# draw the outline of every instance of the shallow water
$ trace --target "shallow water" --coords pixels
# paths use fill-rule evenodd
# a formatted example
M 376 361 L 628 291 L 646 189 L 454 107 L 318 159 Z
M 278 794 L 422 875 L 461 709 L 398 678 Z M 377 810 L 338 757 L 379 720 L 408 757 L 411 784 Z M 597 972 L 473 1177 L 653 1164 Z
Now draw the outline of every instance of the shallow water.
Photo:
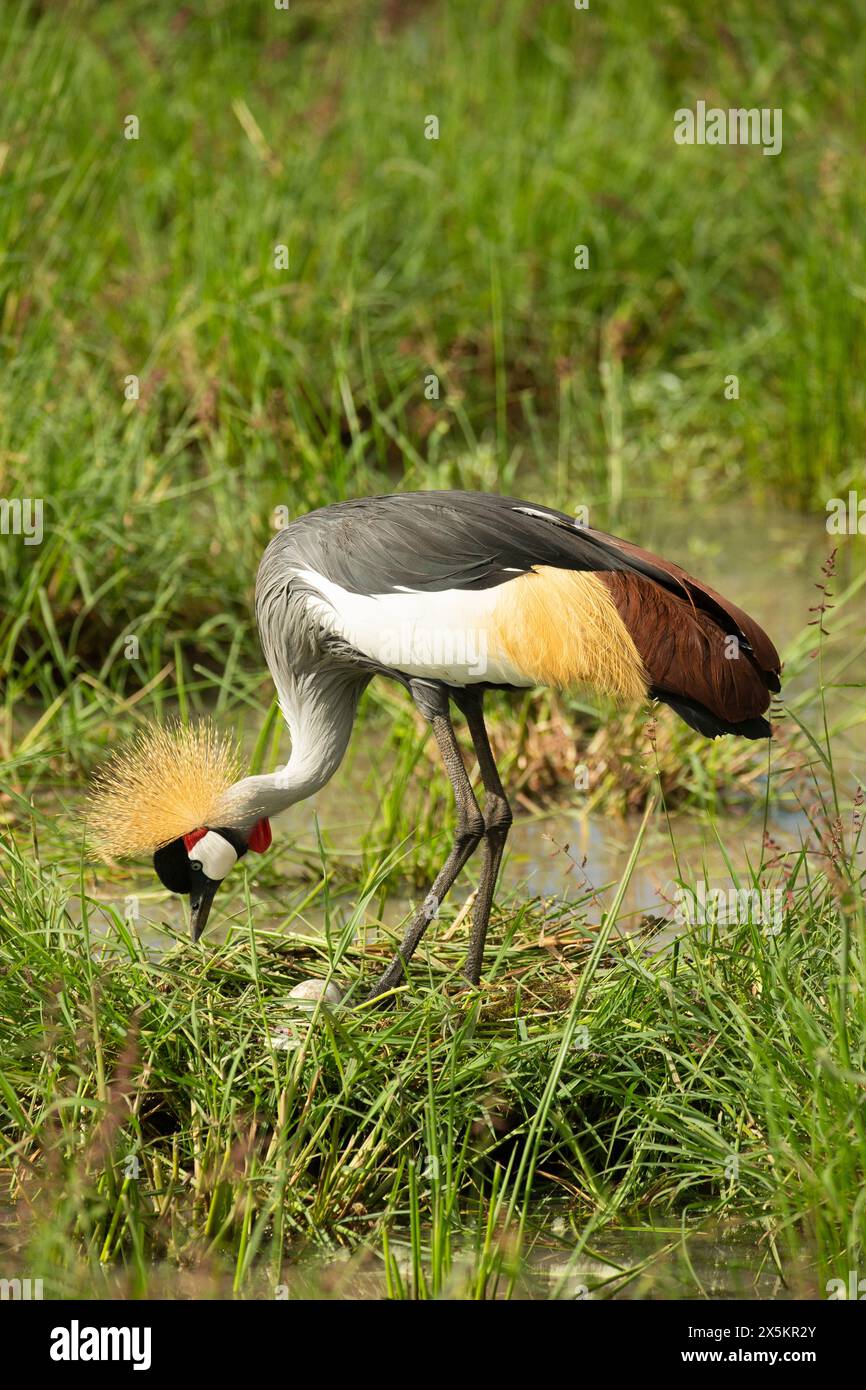
M 565 1209 L 545 1208 L 527 1228 L 527 1254 L 520 1262 L 511 1291 L 508 1272 L 489 1278 L 485 1288 L 485 1298 L 505 1297 L 509 1291 L 520 1299 L 598 1300 L 691 1299 L 813 1299 L 827 1297 L 818 1282 L 808 1246 L 800 1246 L 794 1259 L 781 1258 L 778 1267 L 767 1241 L 743 1223 L 732 1221 L 702 1225 L 697 1219 L 684 1226 L 673 1220 L 608 1228 L 578 1245 L 580 1224 Z M 381 1261 L 363 1250 L 354 1253 L 344 1248 L 298 1262 L 286 1276 L 289 1297 L 376 1299 L 387 1295 L 387 1282 Z M 465 1296 L 475 1265 L 472 1244 L 454 1238 L 451 1269 L 438 1295 L 445 1298 Z M 410 1244 L 395 1230 L 388 1243 L 405 1291 L 413 1292 L 413 1262 Z M 421 1266 L 429 1292 L 431 1288 L 429 1260 L 424 1255 L 430 1233 L 421 1229 Z M 254 1296 L 273 1297 L 270 1287 L 258 1285 Z
M 489 1273 L 482 1292 L 485 1299 L 589 1301 L 608 1300 L 753 1300 L 824 1299 L 828 1293 L 818 1280 L 808 1247 L 800 1248 L 795 1259 L 783 1259 L 778 1269 L 767 1242 L 741 1223 L 727 1222 L 705 1227 L 696 1222 L 684 1227 L 674 1222 L 607 1228 L 579 1247 L 569 1216 L 547 1210 L 536 1217 L 545 1224 L 527 1228 L 527 1253 L 512 1273 L 507 1257 L 500 1273 Z M 353 1249 L 343 1245 L 285 1259 L 277 1283 L 265 1260 L 252 1272 L 240 1296 L 252 1300 L 379 1300 L 397 1293 L 388 1280 L 378 1243 Z M 212 1259 L 203 1266 L 180 1267 L 157 1261 L 149 1267 L 146 1297 L 157 1299 L 233 1299 L 233 1270 Z M 455 1299 L 479 1296 L 476 1256 L 470 1236 L 455 1235 L 451 1242 L 451 1263 L 440 1287 L 435 1288 L 428 1251 L 432 1241 L 429 1229 L 421 1227 L 420 1267 L 426 1296 Z M 46 1270 L 43 1280 L 46 1298 L 131 1297 L 130 1277 L 122 1269 L 106 1268 L 96 1291 L 91 1269 L 73 1267 L 64 1271 Z M 404 1296 L 415 1297 L 415 1263 L 408 1235 L 392 1227 L 388 1246 Z M 12 1262 L 5 1267 L 8 1277 L 29 1277 Z

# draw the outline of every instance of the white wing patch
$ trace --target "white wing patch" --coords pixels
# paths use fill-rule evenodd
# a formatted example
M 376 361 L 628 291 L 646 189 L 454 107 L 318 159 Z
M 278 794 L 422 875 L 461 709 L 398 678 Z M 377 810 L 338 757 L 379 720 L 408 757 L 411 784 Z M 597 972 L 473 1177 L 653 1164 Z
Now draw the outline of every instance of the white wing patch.
M 313 571 L 299 570 L 296 574 L 319 595 L 307 594 L 307 601 L 325 627 L 375 662 L 411 676 L 442 680 L 455 686 L 485 682 L 529 687 L 534 683 L 514 666 L 500 646 L 491 642 L 491 615 L 501 597 L 500 586 L 475 590 L 455 589 L 436 592 L 404 589 L 394 592 L 369 595 L 353 593 Z

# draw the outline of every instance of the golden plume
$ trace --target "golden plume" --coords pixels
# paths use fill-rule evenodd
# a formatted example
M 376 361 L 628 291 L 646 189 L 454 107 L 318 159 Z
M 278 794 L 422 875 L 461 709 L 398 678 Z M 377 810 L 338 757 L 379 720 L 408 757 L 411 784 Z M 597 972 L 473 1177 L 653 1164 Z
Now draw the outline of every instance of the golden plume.
M 219 824 L 220 809 L 226 793 L 241 773 L 235 742 L 206 721 L 190 725 L 179 724 L 151 725 L 138 733 L 93 775 L 85 815 L 90 858 L 132 857 L 148 853 L 201 826 Z

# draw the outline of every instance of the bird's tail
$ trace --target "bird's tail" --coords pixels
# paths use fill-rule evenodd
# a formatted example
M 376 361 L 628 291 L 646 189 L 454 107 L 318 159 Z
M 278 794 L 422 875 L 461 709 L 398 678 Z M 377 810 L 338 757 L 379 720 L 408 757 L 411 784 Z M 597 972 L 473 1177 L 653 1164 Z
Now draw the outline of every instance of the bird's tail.
M 668 704 L 689 725 L 709 738 L 730 733 L 753 739 L 771 736 L 771 726 L 765 717 L 772 693 L 779 690 L 780 659 L 771 641 L 755 621 L 729 601 L 676 566 L 619 539 L 607 538 L 628 561 L 628 567 L 600 574 L 644 664 L 651 695 Z

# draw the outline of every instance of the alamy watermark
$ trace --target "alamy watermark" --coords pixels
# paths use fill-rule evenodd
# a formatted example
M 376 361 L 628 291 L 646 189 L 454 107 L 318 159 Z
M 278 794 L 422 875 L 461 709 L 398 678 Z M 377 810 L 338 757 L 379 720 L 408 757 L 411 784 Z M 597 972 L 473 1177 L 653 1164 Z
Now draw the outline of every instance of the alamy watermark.
M 444 669 L 455 668 L 470 676 L 484 676 L 488 667 L 488 633 L 483 629 L 460 625 L 431 628 L 418 626 L 408 622 L 382 629 L 381 638 L 380 659 L 385 665 L 402 669 L 410 669 L 414 666 L 431 666 Z
M 5 1278 L 0 1278 L 0 1301 L 17 1301 L 42 1300 L 44 1296 L 43 1289 L 43 1278 L 16 1278 L 11 1279 Z
M 772 936 L 781 930 L 784 921 L 785 893 L 780 889 L 737 888 L 733 887 L 714 889 L 699 881 L 694 889 L 678 888 L 676 896 L 675 921 L 682 926 L 740 924 L 751 923 L 761 926 Z
M 856 491 L 850 489 L 846 499 L 832 497 L 826 504 L 827 517 L 826 529 L 829 534 L 839 534 L 866 535 L 866 497 L 860 498 Z
M 150 1369 L 152 1332 L 150 1327 L 128 1326 L 81 1326 L 77 1319 L 73 1319 L 68 1326 L 57 1326 L 51 1330 L 50 1359 L 56 1362 L 131 1362 L 134 1371 Z
M 677 144 L 738 145 L 761 145 L 763 155 L 778 155 L 782 148 L 782 108 L 708 108 L 705 101 L 699 100 L 694 111 L 689 108 L 680 108 L 674 112 L 674 139 Z
M 861 1301 L 866 1301 L 866 1278 L 859 1277 L 859 1270 L 848 1270 L 848 1277 L 847 1281 L 840 1278 L 833 1278 L 827 1281 L 825 1288 L 829 1300 L 834 1301 L 844 1300 Z
M 24 537 L 24 544 L 33 546 L 41 544 L 43 537 L 43 500 L 28 498 L 0 498 L 0 535 L 20 535 Z

